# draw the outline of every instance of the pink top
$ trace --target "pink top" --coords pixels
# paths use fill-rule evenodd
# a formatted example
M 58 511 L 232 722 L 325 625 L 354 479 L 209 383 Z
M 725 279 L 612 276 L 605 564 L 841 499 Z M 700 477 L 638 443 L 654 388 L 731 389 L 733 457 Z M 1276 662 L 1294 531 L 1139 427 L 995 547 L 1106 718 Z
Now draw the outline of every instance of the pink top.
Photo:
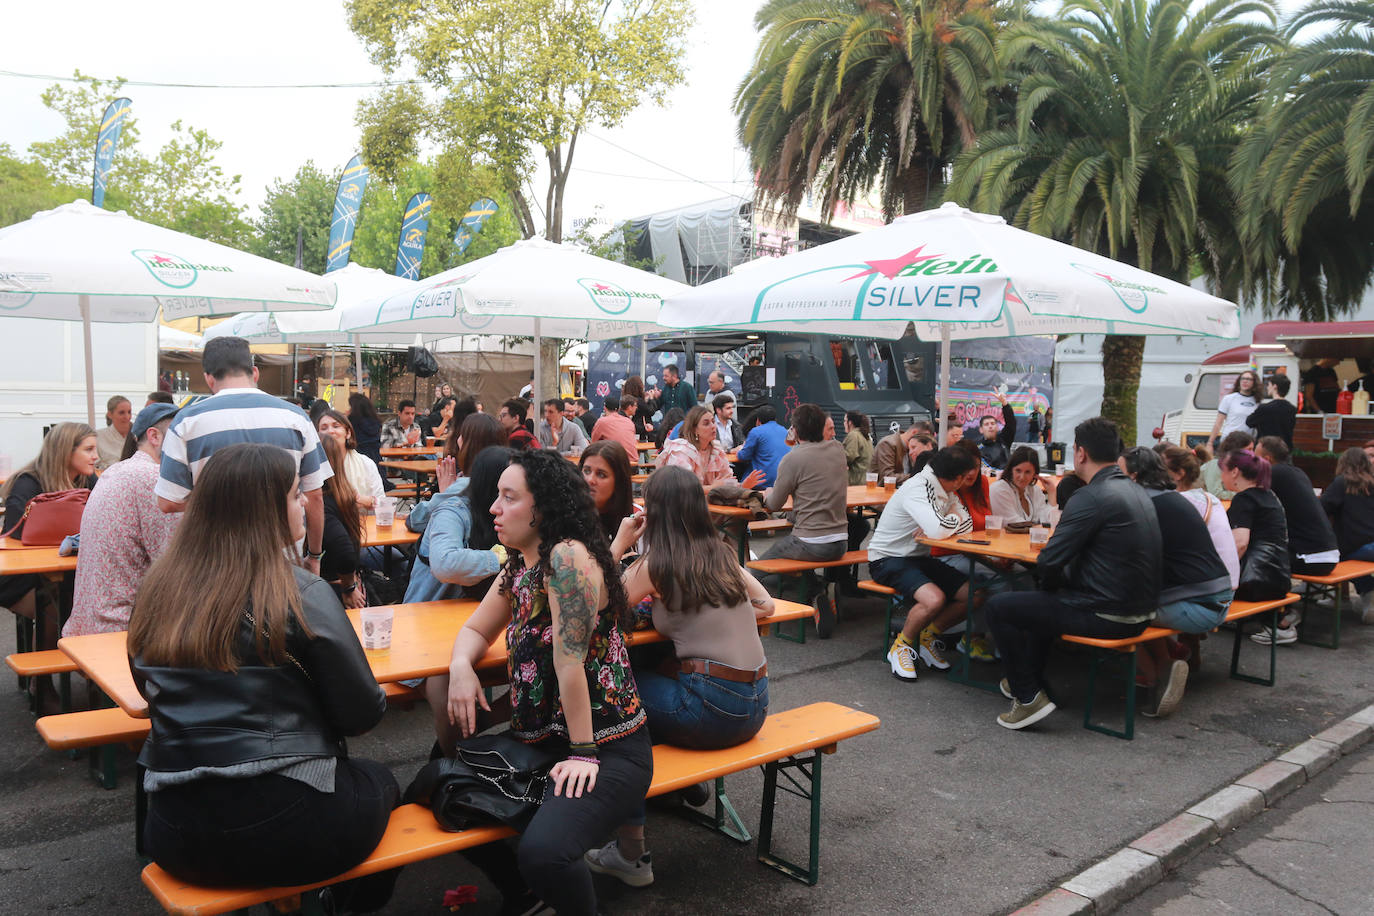
M 592 442 L 608 439 L 619 442 L 625 449 L 632 465 L 636 463 L 637 449 L 637 438 L 634 423 L 632 419 L 618 412 L 605 413 L 594 425 L 590 438 Z
M 674 466 L 683 467 L 693 472 L 705 486 L 711 486 L 723 480 L 733 478 L 726 451 L 718 440 L 713 439 L 709 457 L 703 457 L 699 448 L 683 438 L 666 440 L 657 461 L 657 467 Z
M 118 462 L 103 472 L 84 509 L 74 591 L 73 611 L 62 631 L 64 637 L 126 630 L 138 586 L 153 560 L 162 553 L 183 514 L 161 512 L 154 491 L 159 475 L 159 464 L 140 450 L 124 461 Z

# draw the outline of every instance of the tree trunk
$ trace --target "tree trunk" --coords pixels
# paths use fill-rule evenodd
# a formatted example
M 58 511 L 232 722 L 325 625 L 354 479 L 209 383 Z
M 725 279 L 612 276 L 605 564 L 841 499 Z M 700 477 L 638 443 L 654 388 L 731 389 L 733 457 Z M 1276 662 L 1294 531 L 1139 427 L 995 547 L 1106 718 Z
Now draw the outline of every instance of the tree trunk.
M 1137 444 L 1137 400 L 1142 362 L 1146 339 L 1142 336 L 1124 336 L 1110 335 L 1103 338 L 1102 359 L 1104 383 L 1101 415 L 1116 422 L 1123 444 L 1128 447 Z
M 560 371 L 560 340 L 556 338 L 541 338 L 542 377 L 540 383 L 541 396 L 544 400 L 560 397 L 559 385 Z M 532 415 L 542 417 L 542 407 L 536 404 L 536 409 L 532 410 Z
M 537 231 L 528 202 L 524 194 L 517 184 L 511 193 L 515 205 L 517 218 L 522 237 L 527 239 L 534 237 Z

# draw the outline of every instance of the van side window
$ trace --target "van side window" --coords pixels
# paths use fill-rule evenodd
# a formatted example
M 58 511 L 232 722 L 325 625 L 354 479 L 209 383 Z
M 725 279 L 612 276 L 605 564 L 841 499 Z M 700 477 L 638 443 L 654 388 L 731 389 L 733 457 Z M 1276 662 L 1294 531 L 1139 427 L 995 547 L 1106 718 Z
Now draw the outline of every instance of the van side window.
M 868 346 L 868 352 L 873 380 L 873 386 L 877 389 L 899 389 L 901 385 L 900 379 L 893 356 L 891 345 L 887 343 L 871 342 Z
M 1213 411 L 1219 408 L 1220 401 L 1224 393 L 1229 393 L 1229 389 L 1234 383 L 1235 374 L 1211 373 L 1206 373 L 1199 376 L 1193 405 L 1194 409 Z
M 801 357 L 799 353 L 789 352 L 785 354 L 784 362 L 785 376 L 787 381 L 798 381 L 801 377 Z
M 840 388 L 844 390 L 866 389 L 868 386 L 861 374 L 857 350 L 854 341 L 831 339 L 829 346 Z

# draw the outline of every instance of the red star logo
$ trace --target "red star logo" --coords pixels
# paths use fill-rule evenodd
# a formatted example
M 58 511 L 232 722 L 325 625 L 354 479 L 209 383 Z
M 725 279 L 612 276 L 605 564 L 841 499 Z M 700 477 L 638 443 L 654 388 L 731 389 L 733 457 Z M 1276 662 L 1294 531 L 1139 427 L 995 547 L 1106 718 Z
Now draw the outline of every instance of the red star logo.
M 160 264 L 170 264 L 175 263 L 173 259 L 159 255 L 155 255 L 150 259 L 155 263 Z
M 847 278 L 845 281 L 878 273 L 890 280 L 894 278 L 905 268 L 909 266 L 938 258 L 940 254 L 926 255 L 920 255 L 925 246 L 923 245 L 897 258 L 868 261 L 864 262 L 869 265 L 869 269 Z
M 611 287 L 601 283 L 593 284 L 593 289 L 597 292 L 604 293 L 608 293 L 612 292 Z

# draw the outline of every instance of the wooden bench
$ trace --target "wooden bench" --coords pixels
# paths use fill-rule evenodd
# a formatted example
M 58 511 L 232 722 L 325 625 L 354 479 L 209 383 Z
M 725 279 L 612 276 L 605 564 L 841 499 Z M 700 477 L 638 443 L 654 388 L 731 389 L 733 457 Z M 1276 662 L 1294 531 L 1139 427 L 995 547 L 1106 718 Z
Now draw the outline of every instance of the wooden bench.
M 1356 579 L 1374 574 L 1374 563 L 1361 561 L 1348 560 L 1338 563 L 1331 573 L 1324 576 L 1295 574 L 1293 578 L 1306 584 L 1307 588 L 1303 596 L 1304 621 L 1299 626 L 1299 640 L 1304 643 L 1335 650 L 1339 648 L 1342 606 L 1345 593 L 1345 584 Z M 1316 607 L 1316 598 L 1331 597 L 1334 607 L 1330 642 L 1325 642 L 1311 638 L 1307 625 L 1312 612 Z
M 881 649 L 885 658 L 893 639 L 893 626 L 894 620 L 902 609 L 905 602 L 895 589 L 880 584 L 873 580 L 862 580 L 857 583 L 859 589 L 887 598 Z M 903 614 L 903 623 L 905 618 Z
M 1087 698 L 1085 705 L 1083 724 L 1086 729 L 1128 740 L 1133 740 L 1135 711 L 1136 652 L 1139 645 L 1152 640 L 1178 635 L 1178 631 L 1161 627 L 1149 627 L 1134 637 L 1109 639 L 1063 634 L 1061 641 L 1098 650 L 1091 654 Z M 1119 731 L 1091 721 L 1096 690 L 1096 679 L 1100 662 L 1114 654 L 1126 654 L 1128 658 L 1125 686 L 1126 701 L 1124 730 Z M 1270 614 L 1270 626 L 1277 626 L 1279 610 L 1300 600 L 1300 595 L 1289 593 L 1284 598 L 1260 602 L 1233 601 L 1223 623 L 1228 624 L 1266 613 Z M 1272 687 L 1276 678 L 1276 645 L 1270 643 L 1270 665 L 1267 679 L 1238 672 L 1239 656 L 1243 634 L 1238 625 L 1234 634 L 1230 671 L 1230 678 Z
M 779 519 L 763 519 L 749 522 L 748 527 L 750 534 L 759 534 L 772 533 L 789 530 L 794 526 L 790 520 L 778 518 Z
M 855 566 L 867 562 L 867 550 L 854 550 L 847 552 L 837 559 L 828 561 L 814 561 L 791 559 L 767 559 L 751 560 L 745 564 L 748 568 L 765 575 L 777 575 L 794 579 L 798 586 L 797 601 L 808 605 L 813 598 L 812 587 L 814 580 L 808 573 L 823 569 Z M 781 625 L 774 625 L 774 635 L 801 643 L 805 643 L 805 621 L 798 622 L 797 637 L 791 637 L 781 633 Z M 821 633 L 822 638 L 828 637 L 829 633 Z M 820 623 L 817 619 L 818 633 Z
M 20 690 L 27 689 L 30 678 L 43 676 L 58 675 L 60 707 L 63 712 L 71 710 L 70 693 L 70 674 L 81 669 L 68 656 L 59 649 L 52 649 L 12 653 L 5 658 L 5 663 L 18 675 Z M 30 698 L 31 711 L 37 712 L 36 695 Z
M 710 826 L 743 843 L 752 839 L 724 793 L 724 777 L 755 767 L 764 767 L 764 786 L 758 833 L 758 861 L 812 886 L 818 881 L 823 756 L 835 752 L 840 741 L 878 729 L 880 721 L 872 715 L 832 703 L 822 702 L 770 715 L 759 734 L 735 748 L 701 751 L 659 745 L 654 748 L 654 776 L 648 795 L 653 797 L 715 779 L 715 815 L 692 812 Z M 237 910 L 301 894 L 331 884 L 422 861 L 514 835 L 506 827 L 482 827 L 460 832 L 444 832 L 427 807 L 411 804 L 397 808 L 379 845 L 365 861 L 337 878 L 298 887 L 224 889 L 200 887 L 178 880 L 153 863 L 142 870 L 142 881 L 168 913 L 204 916 Z M 774 814 L 779 774 L 796 788 L 783 790 L 807 799 L 810 807 L 809 855 L 805 865 L 793 864 L 773 851 Z M 695 867 L 684 861 L 683 869 Z

